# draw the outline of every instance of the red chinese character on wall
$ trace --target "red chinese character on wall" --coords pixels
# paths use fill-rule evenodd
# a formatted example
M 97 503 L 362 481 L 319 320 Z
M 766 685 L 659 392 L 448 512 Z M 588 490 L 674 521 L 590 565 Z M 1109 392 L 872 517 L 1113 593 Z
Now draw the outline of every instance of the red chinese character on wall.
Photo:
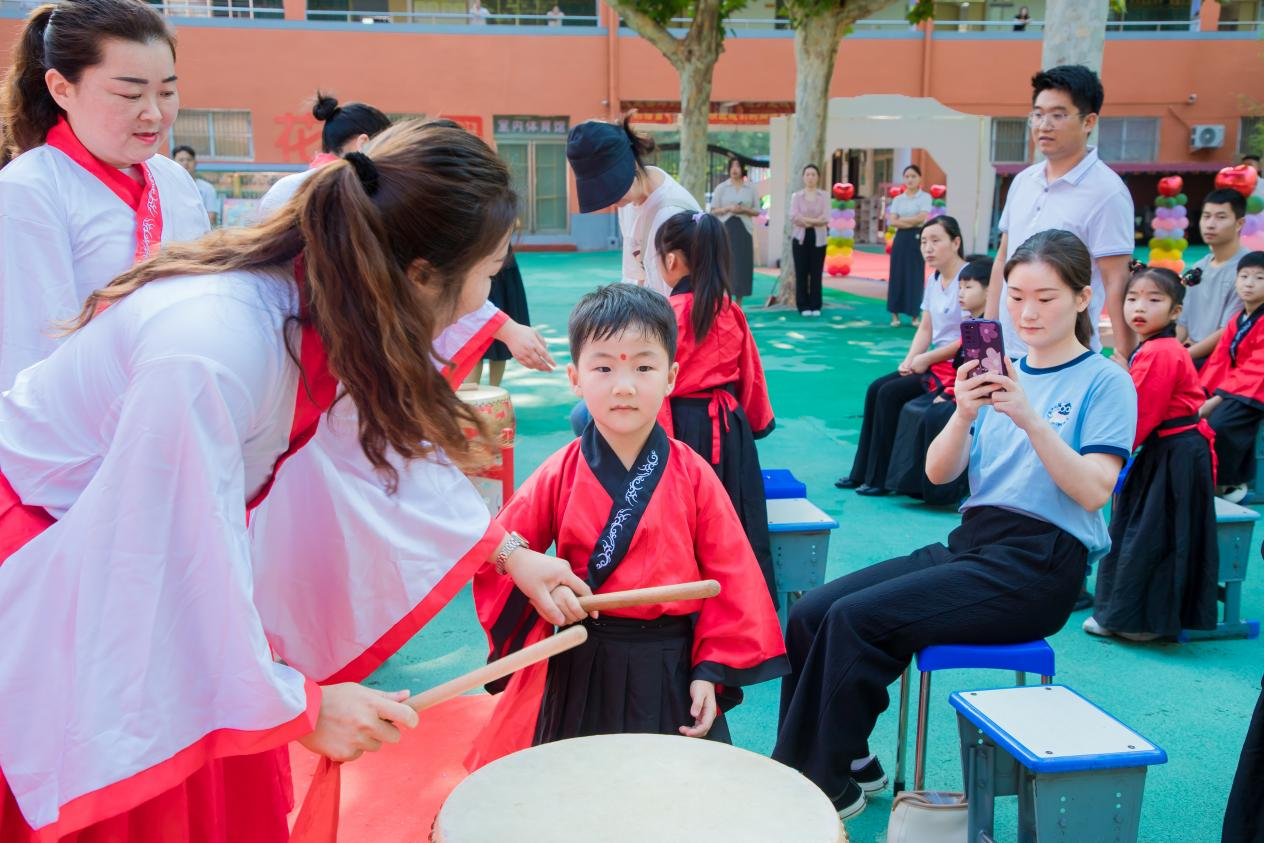
M 281 152 L 282 161 L 304 163 L 311 160 L 317 150 L 321 138 L 322 126 L 311 113 L 299 115 L 288 113 L 273 118 L 282 128 L 273 145 Z

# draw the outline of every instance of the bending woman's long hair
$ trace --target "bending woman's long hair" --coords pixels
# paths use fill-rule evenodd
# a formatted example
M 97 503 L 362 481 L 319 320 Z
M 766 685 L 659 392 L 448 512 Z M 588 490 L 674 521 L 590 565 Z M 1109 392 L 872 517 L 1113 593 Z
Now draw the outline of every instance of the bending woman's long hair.
M 319 168 L 283 209 L 255 228 L 224 229 L 192 243 L 166 245 L 158 255 L 134 267 L 89 298 L 74 327 L 86 325 L 105 305 L 125 297 L 143 285 L 166 277 L 250 270 L 289 270 L 296 258 L 303 256 L 306 282 L 303 290 L 308 316 L 326 346 L 331 370 L 359 410 L 359 440 L 366 456 L 394 488 L 399 477 L 386 458 L 389 447 L 408 460 L 423 457 L 438 449 L 464 468 L 484 457 L 468 440 L 462 428 L 483 429 L 473 413 L 459 401 L 435 365 L 433 337 L 454 318 L 467 273 L 504 243 L 517 214 L 508 168 L 480 139 L 462 130 L 410 122 L 393 127 L 376 138 L 366 150 L 377 173 L 377 185 L 367 188 L 353 165 L 344 160 Z

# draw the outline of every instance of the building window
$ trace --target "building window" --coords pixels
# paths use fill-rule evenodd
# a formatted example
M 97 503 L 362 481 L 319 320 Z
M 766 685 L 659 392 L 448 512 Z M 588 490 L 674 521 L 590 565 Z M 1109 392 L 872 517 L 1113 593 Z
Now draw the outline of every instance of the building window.
M 1240 118 L 1238 141 L 1238 156 L 1249 154 L 1259 155 L 1264 147 L 1264 116 L 1245 116 Z
M 1028 127 L 1026 118 L 992 118 L 991 159 L 992 163 L 1024 163 L 1029 160 L 1028 147 Z
M 180 111 L 171 132 L 171 146 L 188 145 L 193 147 L 199 158 L 221 160 L 250 161 L 254 159 L 251 112 L 242 110 L 199 110 L 188 109 Z
M 1150 162 L 1156 160 L 1158 152 L 1159 128 L 1159 118 L 1145 117 L 1101 117 L 1098 126 L 1098 154 L 1101 159 L 1108 162 Z

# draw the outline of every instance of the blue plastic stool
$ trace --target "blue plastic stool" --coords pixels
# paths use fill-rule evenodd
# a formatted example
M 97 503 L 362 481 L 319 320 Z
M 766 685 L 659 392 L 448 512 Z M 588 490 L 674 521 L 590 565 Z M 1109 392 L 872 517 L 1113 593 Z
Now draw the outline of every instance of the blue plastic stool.
M 915 752 L 914 790 L 922 790 L 924 786 L 925 763 L 931 682 L 930 674 L 935 670 L 977 668 L 1011 670 L 1015 672 L 1017 685 L 1026 685 L 1026 673 L 1040 674 L 1042 685 L 1048 685 L 1056 673 L 1054 651 L 1045 640 L 1006 645 L 936 645 L 925 648 L 916 654 L 917 667 L 920 672 L 920 687 Z M 907 723 L 911 666 L 901 676 L 898 713 L 896 764 L 894 794 L 904 790 Z
M 789 469 L 764 469 L 762 472 L 766 499 L 784 499 L 807 498 L 806 485 L 797 479 Z

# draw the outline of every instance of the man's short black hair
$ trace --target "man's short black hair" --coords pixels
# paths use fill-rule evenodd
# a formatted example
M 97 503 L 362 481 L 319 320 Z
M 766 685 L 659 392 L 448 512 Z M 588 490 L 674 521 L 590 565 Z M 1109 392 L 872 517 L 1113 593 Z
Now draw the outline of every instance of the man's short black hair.
M 194 149 L 188 145 L 179 145 L 172 149 L 171 157 L 174 159 L 179 153 L 184 152 L 188 153 L 193 158 L 196 160 L 197 155 Z
M 1242 219 L 1246 212 L 1246 201 L 1242 194 L 1235 190 L 1226 188 L 1219 188 L 1207 194 L 1203 201 L 1203 207 L 1209 204 L 1229 205 L 1235 219 Z
M 602 287 L 583 296 L 570 315 L 568 333 L 572 362 L 578 364 L 584 344 L 591 341 L 601 341 L 620 334 L 632 327 L 641 329 L 645 336 L 661 343 L 670 361 L 674 360 L 677 341 L 677 329 L 674 311 L 665 296 L 635 284 L 621 282 Z
M 1083 114 L 1100 113 L 1104 100 L 1104 90 L 1099 77 L 1095 72 L 1082 65 L 1062 65 L 1036 73 L 1032 78 L 1032 98 L 1033 106 L 1039 94 L 1046 90 L 1055 90 L 1064 92 L 1068 95 L 1079 112 Z
M 1244 163 L 1250 161 L 1261 162 L 1261 156 L 1256 153 L 1247 153 L 1242 156 L 1241 162 Z
M 1240 272 L 1245 269 L 1257 268 L 1264 269 L 1264 251 L 1256 250 L 1248 253 L 1241 258 L 1237 264 L 1236 271 Z

